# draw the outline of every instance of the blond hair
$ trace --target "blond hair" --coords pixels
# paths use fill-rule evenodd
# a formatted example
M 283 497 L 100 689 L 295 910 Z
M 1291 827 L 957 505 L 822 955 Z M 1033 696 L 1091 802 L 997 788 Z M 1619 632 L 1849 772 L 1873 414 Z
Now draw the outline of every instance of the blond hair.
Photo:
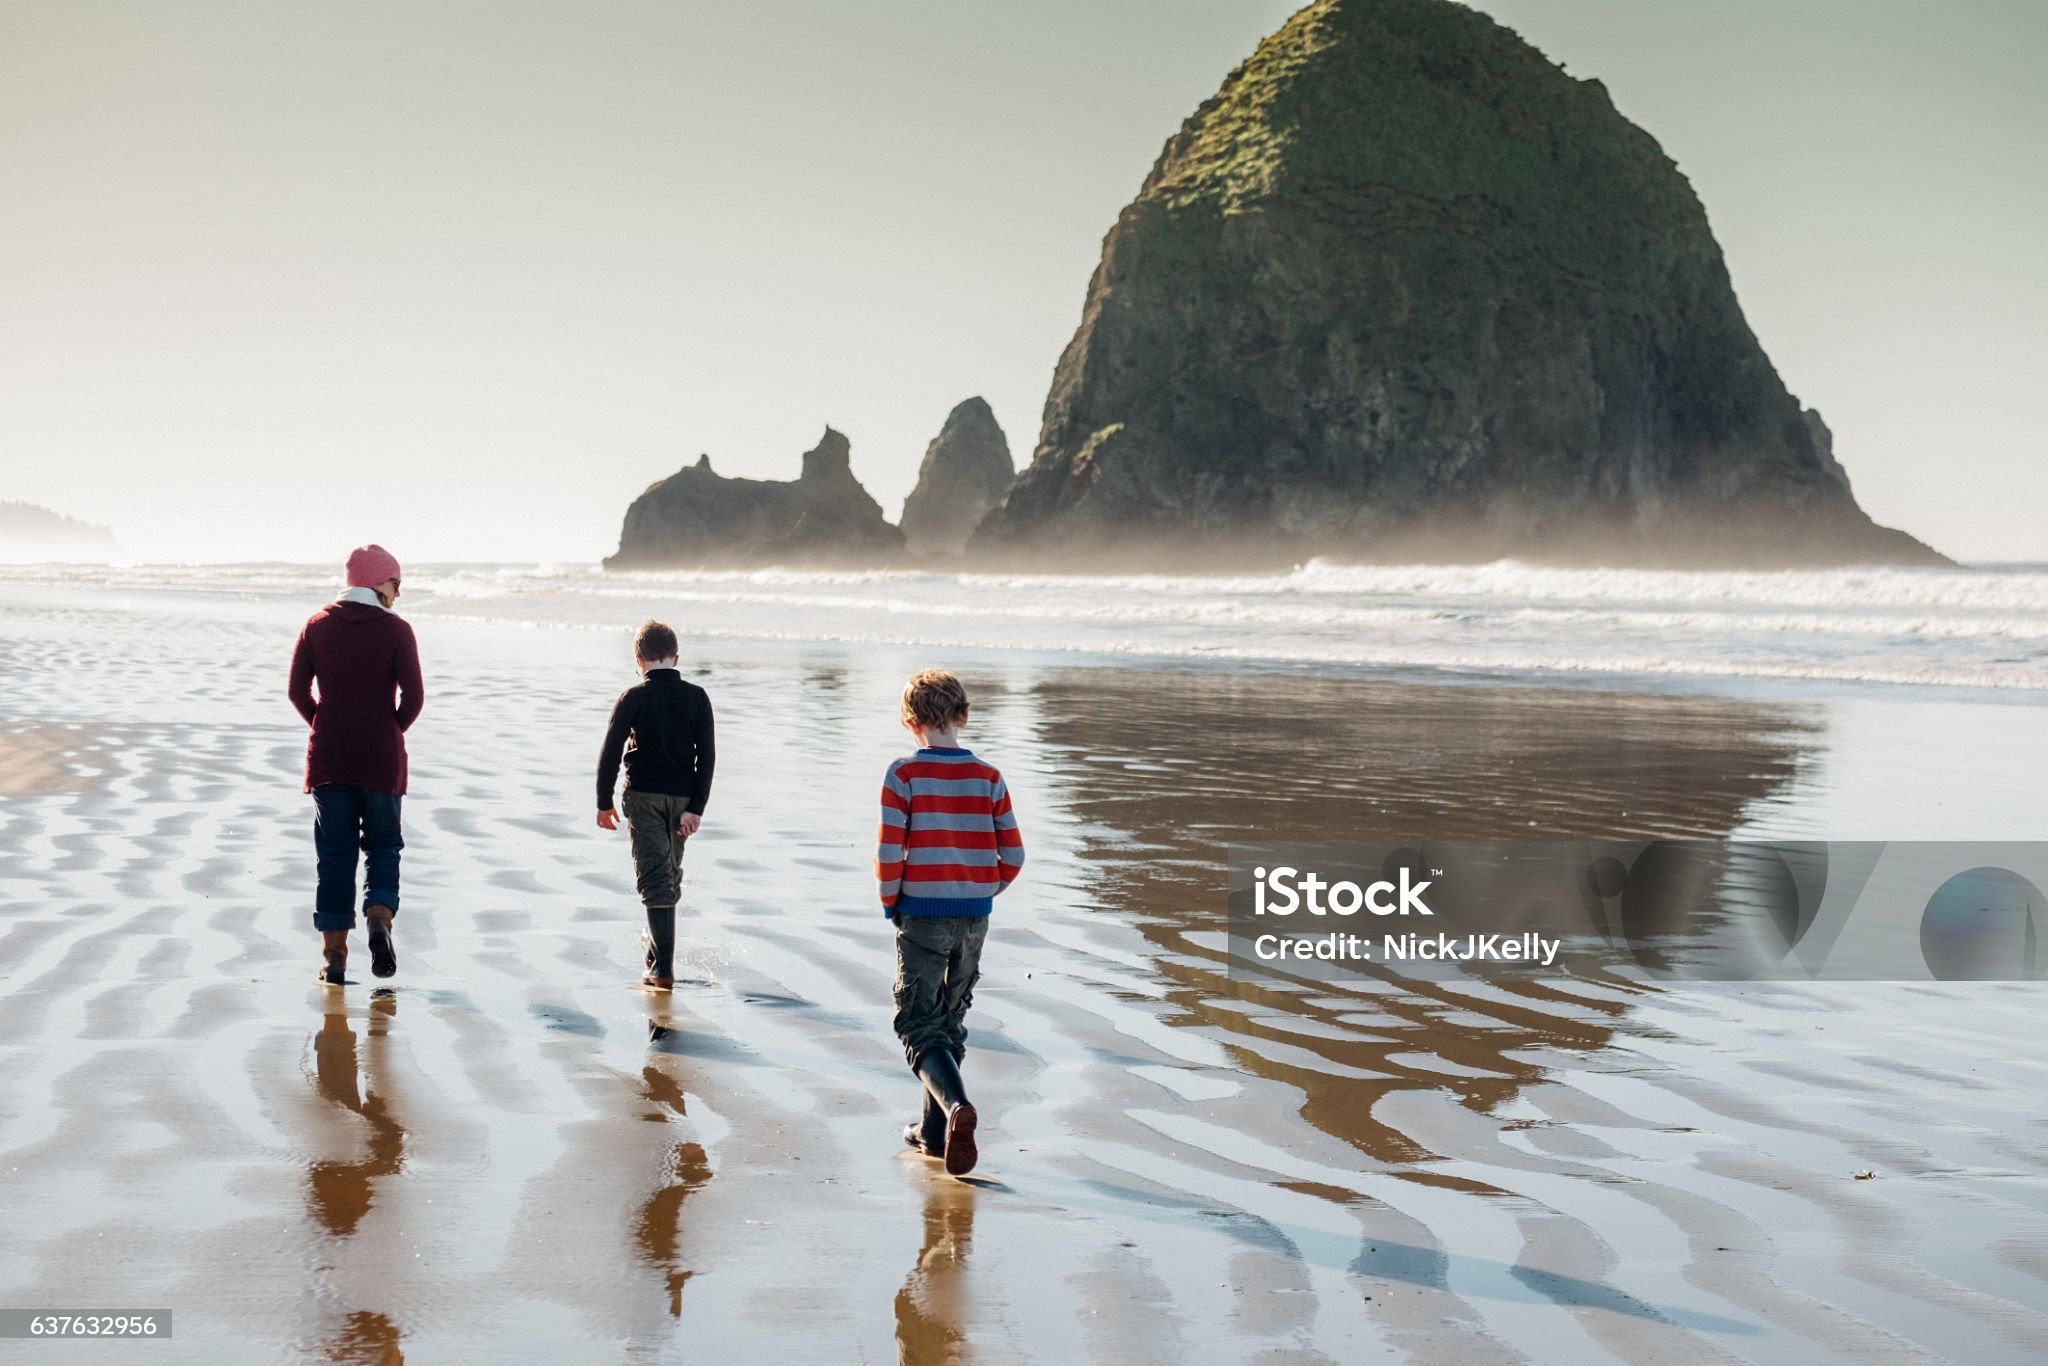
M 903 690 L 901 705 L 902 720 L 927 728 L 951 726 L 966 721 L 969 708 L 967 695 L 961 681 L 948 670 L 928 669 L 914 675 Z

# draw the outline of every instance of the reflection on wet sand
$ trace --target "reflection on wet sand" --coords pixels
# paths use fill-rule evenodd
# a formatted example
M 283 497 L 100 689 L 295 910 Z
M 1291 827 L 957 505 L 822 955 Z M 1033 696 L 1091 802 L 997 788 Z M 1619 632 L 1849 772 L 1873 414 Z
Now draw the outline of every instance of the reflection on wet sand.
M 316 1084 L 322 1097 L 363 1117 L 367 1130 L 364 1157 L 348 1161 L 321 1159 L 308 1164 L 309 1206 L 327 1231 L 340 1238 L 352 1235 L 374 1200 L 374 1182 L 397 1173 L 404 1161 L 405 1129 L 390 1113 L 388 1097 L 379 1089 L 365 1090 L 359 1071 L 356 1038 L 338 994 L 333 997 L 313 1045 Z M 389 1022 L 396 1012 L 396 996 L 388 992 L 372 997 L 366 1054 L 372 1084 L 383 1072 L 383 1047 Z
M 682 1290 L 695 1271 L 686 1267 L 681 1255 L 682 1213 L 685 1200 L 708 1183 L 713 1173 L 702 1144 L 688 1140 L 676 1142 L 666 1162 L 666 1181 L 651 1192 L 640 1207 L 633 1229 L 636 1254 L 663 1277 L 670 1317 L 680 1318 Z M 642 1069 L 643 1097 L 677 1116 L 686 1116 L 684 1088 L 674 1079 L 652 1064 Z M 641 1117 L 655 1123 L 670 1123 L 670 1115 L 659 1108 Z
M 364 1156 L 353 1160 L 319 1159 L 308 1164 L 308 1205 L 313 1215 L 332 1237 L 351 1237 L 374 1203 L 376 1183 L 399 1172 L 405 1161 L 406 1131 L 392 1112 L 384 1079 L 389 1075 L 385 1055 L 389 1029 L 397 1009 L 396 994 L 387 988 L 375 991 L 370 998 L 364 1065 L 359 1068 L 356 1036 L 346 1012 L 345 998 L 338 992 L 327 994 L 327 1012 L 313 1041 L 314 1082 L 322 1099 L 361 1116 L 364 1122 Z M 323 1345 L 324 1354 L 332 1361 L 384 1364 L 403 1362 L 399 1328 L 383 1313 L 359 1310 L 349 1313 L 340 1334 Z
M 1322 680 L 1278 675 L 1220 676 L 1094 676 L 1037 688 L 1046 742 L 1085 832 L 1080 853 L 1098 872 L 1089 894 L 1127 919 L 1158 951 L 1153 967 L 1171 985 L 1169 1022 L 1225 1030 L 1238 1066 L 1302 1090 L 1304 1118 L 1380 1163 L 1413 1163 L 1433 1156 L 1427 1144 L 1376 1117 L 1378 1103 L 1397 1090 L 1445 1090 L 1474 1111 L 1490 1112 L 1544 1074 L 1529 1051 L 1594 1052 L 1607 1042 L 1630 997 L 1626 991 L 1569 991 L 1535 982 L 1472 985 L 1394 980 L 1366 973 L 1344 983 L 1316 982 L 1272 970 L 1259 981 L 1231 980 L 1222 950 L 1200 940 L 1225 926 L 1224 870 L 1228 845 L 1239 838 L 1309 842 L 1369 839 L 1552 839 L 1622 834 L 1675 837 L 1723 835 L 1791 781 L 1816 724 L 1801 708 L 1710 698 Z M 1410 1169 L 1412 1179 L 1470 1184 Z
M 970 1308 L 965 1281 L 972 1238 L 977 1191 L 974 1184 L 929 1174 L 924 1184 L 923 1241 L 916 1260 L 894 1298 L 898 1360 L 905 1366 L 947 1366 L 972 1359 L 963 1327 Z
M 358 1311 L 349 1315 L 342 1335 L 327 1346 L 325 1354 L 330 1361 L 352 1363 L 358 1366 L 403 1366 L 404 1358 L 400 1345 L 399 1329 L 384 1314 Z

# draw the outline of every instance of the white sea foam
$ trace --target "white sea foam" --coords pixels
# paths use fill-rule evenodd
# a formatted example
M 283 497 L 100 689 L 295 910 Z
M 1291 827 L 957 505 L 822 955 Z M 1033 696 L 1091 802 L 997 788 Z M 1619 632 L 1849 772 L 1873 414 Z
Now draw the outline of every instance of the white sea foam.
M 908 570 L 605 573 L 593 565 L 417 566 L 406 579 L 407 611 L 606 626 L 653 613 L 672 615 L 693 634 L 1042 650 L 1539 675 L 1598 674 L 1794 678 L 2011 689 L 2048 689 L 2048 565 L 1996 566 L 1972 569 L 1867 568 L 1756 572 L 1701 572 L 1551 568 L 1506 561 L 1474 566 L 1348 566 L 1315 561 L 1282 573 L 1223 576 L 972 574 Z M 337 587 L 331 567 L 259 564 L 222 566 L 3 567 L 0 587 L 71 586 L 122 594 L 141 590 L 315 597 Z

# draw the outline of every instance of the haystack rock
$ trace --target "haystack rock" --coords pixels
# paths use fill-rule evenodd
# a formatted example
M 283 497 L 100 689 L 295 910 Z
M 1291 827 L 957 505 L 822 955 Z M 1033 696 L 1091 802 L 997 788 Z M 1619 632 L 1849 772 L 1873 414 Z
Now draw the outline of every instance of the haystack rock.
M 1068 564 L 1222 560 L 1236 547 L 1248 558 L 1478 559 L 1509 555 L 1554 562 L 1702 565 L 1946 561 L 1912 536 L 1875 525 L 1858 507 L 1818 419 L 1790 394 L 1745 321 L 1699 198 L 1652 137 L 1618 113 L 1599 81 L 1574 79 L 1506 28 L 1450 0 L 1321 0 L 1295 14 L 1184 123 L 1108 236 L 1076 333 L 1057 366 L 1034 459 L 974 538 L 972 550 Z
M 618 552 L 604 562 L 608 569 L 745 566 L 775 563 L 869 565 L 900 557 L 904 539 L 850 470 L 850 445 L 844 435 L 828 427 L 819 445 L 803 456 L 800 477 L 793 482 L 730 478 L 714 473 L 708 457 L 649 487 L 627 510 Z
M 1006 438 L 986 400 L 976 396 L 956 405 L 924 454 L 916 486 L 905 502 L 900 522 L 909 551 L 920 554 L 958 554 L 986 513 L 1002 500 L 1016 473 Z

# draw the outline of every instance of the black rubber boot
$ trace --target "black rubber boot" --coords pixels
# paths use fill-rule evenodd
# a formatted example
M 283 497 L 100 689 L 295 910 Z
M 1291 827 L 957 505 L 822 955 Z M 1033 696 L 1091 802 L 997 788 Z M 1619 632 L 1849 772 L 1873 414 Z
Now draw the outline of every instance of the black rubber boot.
M 646 909 L 647 929 L 644 936 L 646 973 L 643 979 L 644 984 L 664 989 L 672 988 L 674 980 L 673 968 L 675 909 L 673 905 L 661 906 L 648 905 Z
M 921 1121 L 905 1126 L 904 1137 L 906 1145 L 929 1157 L 941 1158 L 945 1155 L 946 1111 L 928 1089 L 923 1091 L 923 1109 Z
M 933 1048 L 918 1058 L 916 1072 L 945 1114 L 944 1159 L 947 1172 L 957 1176 L 970 1172 L 979 1158 L 975 1138 L 978 1116 L 974 1106 L 967 1098 L 957 1063 L 947 1048 Z

